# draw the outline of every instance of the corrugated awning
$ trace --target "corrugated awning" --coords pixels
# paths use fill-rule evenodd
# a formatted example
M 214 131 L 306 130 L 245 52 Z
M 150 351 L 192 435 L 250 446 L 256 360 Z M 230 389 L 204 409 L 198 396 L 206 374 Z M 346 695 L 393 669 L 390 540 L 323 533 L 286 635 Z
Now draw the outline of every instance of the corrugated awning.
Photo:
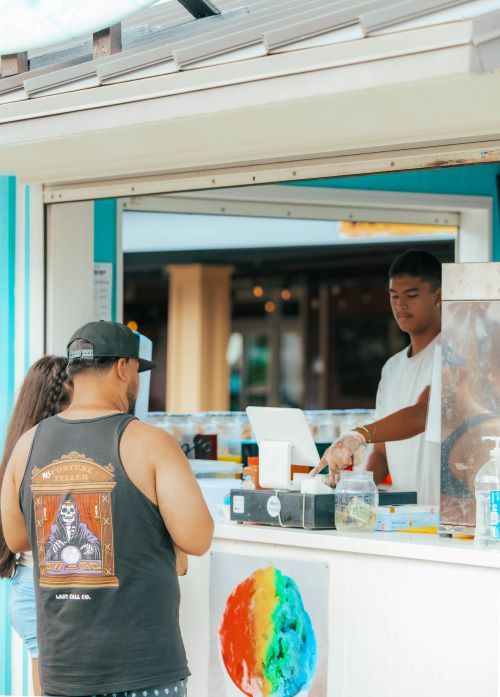
M 304 0 L 219 0 L 213 14 L 204 13 L 200 0 L 168 0 L 126 19 L 123 23 L 123 51 L 97 60 L 92 59 L 92 37 L 47 50 L 29 52 L 29 72 L 0 79 L 0 103 L 14 101 L 160 75 L 166 75 L 188 69 L 193 70 L 313 47 L 356 42 L 356 50 L 351 52 L 353 63 L 362 61 L 366 51 L 364 43 L 373 37 L 390 35 L 418 28 L 443 27 L 442 44 L 449 44 L 449 23 L 469 21 L 471 29 L 470 42 L 479 57 L 476 69 L 488 71 L 500 67 L 500 51 L 482 50 L 482 46 L 500 38 L 500 2 L 492 0 Z M 193 12 L 198 9 L 201 19 L 194 19 L 187 9 L 190 5 Z M 420 47 L 412 43 L 407 49 L 414 53 Z M 422 50 L 428 50 L 423 32 Z
M 46 51 L 30 52 L 30 71 L 0 80 L 0 157 L 3 170 L 35 181 L 56 182 L 135 176 L 261 166 L 264 173 L 267 163 L 314 162 L 314 174 L 333 171 L 322 164 L 333 157 L 338 174 L 396 170 L 409 167 L 496 160 L 500 137 L 497 117 L 500 101 L 500 0 L 280 0 L 216 0 L 220 14 L 195 19 L 177 0 L 166 0 L 122 22 L 122 52 L 93 60 L 91 37 Z M 273 179 L 299 177 L 294 164 Z M 241 184 L 264 180 L 248 178 L 238 170 Z M 443 158 L 443 147 L 459 154 Z M 423 148 L 433 148 L 432 155 L 419 152 Z M 220 180 L 208 175 L 209 186 Z M 399 166 L 402 151 L 410 153 Z

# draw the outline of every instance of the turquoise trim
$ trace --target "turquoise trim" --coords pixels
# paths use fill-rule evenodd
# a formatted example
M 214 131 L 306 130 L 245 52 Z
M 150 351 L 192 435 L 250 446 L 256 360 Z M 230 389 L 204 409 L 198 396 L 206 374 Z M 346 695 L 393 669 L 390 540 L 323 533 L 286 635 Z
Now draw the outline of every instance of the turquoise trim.
M 31 277 L 30 273 L 31 269 L 31 253 L 30 244 L 31 240 L 30 231 L 30 186 L 25 186 L 25 228 L 24 232 L 25 252 L 25 317 L 25 349 L 24 368 L 26 373 L 31 365 L 30 346 L 30 299 Z M 29 672 L 30 660 L 28 651 L 25 644 L 23 644 L 23 695 L 29 695 Z
M 117 248 L 117 203 L 116 199 L 105 199 L 94 201 L 94 261 L 99 262 L 111 262 L 113 266 L 112 312 L 111 319 L 116 321 L 116 287 L 117 279 L 116 270 Z
M 25 301 L 24 306 L 25 315 L 24 319 L 25 339 L 25 346 L 24 367 L 26 373 L 31 364 L 30 355 L 30 289 L 31 285 L 30 280 L 30 195 L 30 186 L 25 186 L 25 228 L 24 233 L 25 255 Z
M 29 695 L 29 656 L 28 651 L 25 645 L 23 645 L 23 695 Z
M 500 174 L 500 165 L 494 164 L 482 164 L 473 166 L 463 166 L 439 169 L 421 170 L 397 173 L 366 175 L 354 177 L 342 177 L 317 181 L 299 182 L 295 184 L 323 187 L 348 189 L 371 190 L 468 196 L 486 196 L 491 197 L 493 202 L 492 219 L 493 226 L 492 257 L 494 261 L 500 261 L 500 211 L 498 185 L 497 178 Z
M 2 349 L 0 356 L 0 445 L 3 445 L 14 393 L 14 341 L 15 319 L 15 237 L 16 183 L 14 177 L 0 176 L 0 247 L 2 251 L 0 255 L 0 315 L 4 320 L 2 335 Z M 9 609 L 10 583 L 3 579 L 0 583 L 0 694 L 7 695 L 11 693 L 12 686 L 11 663 L 11 634 Z
M 2 337 L 3 350 L 0 354 L 0 383 L 2 387 L 0 391 L 0 440 L 3 445 L 14 391 L 14 338 L 15 316 L 14 297 L 15 279 L 15 224 L 16 186 L 14 177 L 0 177 L 0 248 L 3 252 L 0 256 L 0 315 L 5 321 Z
M 0 695 L 11 695 L 12 687 L 11 660 L 12 662 L 11 647 L 12 636 L 11 632 L 9 607 L 10 601 L 10 581 L 3 579 L 0 582 Z

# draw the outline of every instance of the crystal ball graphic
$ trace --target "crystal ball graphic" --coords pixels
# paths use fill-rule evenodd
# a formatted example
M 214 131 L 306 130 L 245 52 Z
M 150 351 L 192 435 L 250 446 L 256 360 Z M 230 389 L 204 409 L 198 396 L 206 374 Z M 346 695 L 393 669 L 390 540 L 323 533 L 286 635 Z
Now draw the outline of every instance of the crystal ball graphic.
M 61 554 L 61 558 L 64 563 L 69 565 L 78 564 L 81 559 L 81 554 L 80 550 L 76 547 L 72 545 L 68 545 L 62 550 Z

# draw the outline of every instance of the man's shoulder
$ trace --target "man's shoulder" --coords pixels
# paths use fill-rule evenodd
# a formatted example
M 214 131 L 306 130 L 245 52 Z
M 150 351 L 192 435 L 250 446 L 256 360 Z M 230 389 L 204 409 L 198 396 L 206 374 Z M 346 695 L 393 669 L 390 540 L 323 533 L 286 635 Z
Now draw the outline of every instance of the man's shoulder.
M 382 369 L 382 375 L 389 374 L 407 360 L 408 356 L 408 345 L 400 351 L 390 357 L 385 363 Z
M 176 443 L 174 439 L 164 430 L 146 423 L 138 419 L 133 419 L 126 428 L 123 438 L 145 446 L 150 445 L 153 447 L 168 447 Z
M 180 456 L 184 459 L 184 454 L 172 436 L 165 431 L 136 419 L 129 423 L 124 432 L 120 444 L 120 452 L 123 462 L 132 465 L 141 463 L 141 467 L 150 466 L 155 469 L 165 463 L 176 462 Z

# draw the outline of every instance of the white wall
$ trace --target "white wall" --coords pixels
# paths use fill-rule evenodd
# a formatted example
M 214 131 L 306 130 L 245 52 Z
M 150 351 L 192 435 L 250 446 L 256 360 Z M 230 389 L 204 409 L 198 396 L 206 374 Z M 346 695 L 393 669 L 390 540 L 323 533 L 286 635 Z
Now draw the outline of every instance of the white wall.
M 48 353 L 65 355 L 67 342 L 72 334 L 77 328 L 93 319 L 94 208 L 93 200 L 83 202 L 49 205 L 47 216 L 47 337 L 46 348 Z

